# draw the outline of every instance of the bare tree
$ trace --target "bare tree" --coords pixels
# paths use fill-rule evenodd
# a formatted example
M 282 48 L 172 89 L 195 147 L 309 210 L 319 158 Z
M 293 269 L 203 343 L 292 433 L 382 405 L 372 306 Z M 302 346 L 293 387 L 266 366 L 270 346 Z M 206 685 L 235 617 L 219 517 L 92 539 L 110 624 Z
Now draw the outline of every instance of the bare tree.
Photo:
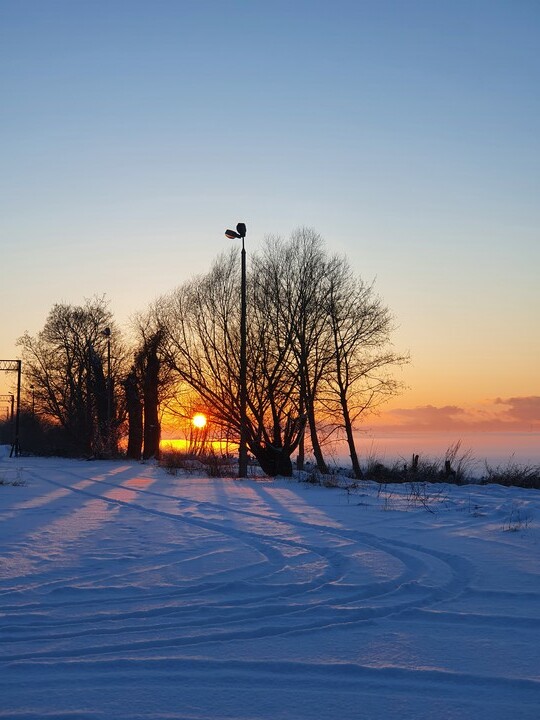
M 124 382 L 124 388 L 128 413 L 128 456 L 137 459 L 141 459 L 159 458 L 163 414 L 174 395 L 178 397 L 180 388 L 171 375 L 167 363 L 163 363 L 163 334 L 161 308 L 159 301 L 151 306 L 146 312 L 137 314 L 132 321 L 132 341 L 135 348 L 133 365 Z
M 107 355 L 107 341 L 106 328 L 112 328 L 111 341 L 113 348 L 113 356 L 111 372 L 113 378 L 119 375 L 123 361 L 123 351 L 119 334 L 115 327 L 112 315 L 104 298 L 93 298 L 81 306 L 55 304 L 47 317 L 43 330 L 34 337 L 26 333 L 17 342 L 21 346 L 27 382 L 34 386 L 33 393 L 36 412 L 44 419 L 59 424 L 64 430 L 72 452 L 102 454 L 110 448 L 108 435 L 109 427 L 107 420 L 107 384 L 105 380 L 104 366 Z M 116 430 L 122 420 L 119 412 L 113 423 L 113 449 L 116 444 Z
M 278 252 L 281 258 L 282 276 L 285 280 L 284 294 L 287 299 L 286 312 L 283 320 L 291 329 L 294 338 L 293 347 L 301 397 L 302 408 L 306 415 L 309 430 L 311 447 L 318 468 L 323 474 L 328 472 L 319 436 L 319 425 L 317 417 L 317 410 L 319 387 L 332 361 L 333 351 L 328 323 L 326 298 L 334 260 L 327 255 L 321 236 L 310 228 L 300 228 L 293 233 L 289 241 Z
M 141 459 L 143 444 L 143 404 L 141 398 L 139 380 L 137 368 L 134 364 L 122 384 L 123 384 L 126 400 L 126 407 L 128 418 L 128 443 L 126 452 L 126 456 L 131 459 L 139 460 Z
M 164 335 L 164 352 L 168 363 L 180 379 L 196 393 L 209 414 L 214 425 L 220 425 L 226 430 L 240 431 L 239 389 L 240 385 L 239 349 L 239 266 L 237 254 L 233 250 L 229 255 L 220 257 L 207 275 L 190 281 L 159 303 Z M 268 275 L 250 283 L 248 289 L 249 321 L 247 345 L 248 349 L 248 383 L 247 446 L 268 474 L 292 475 L 291 453 L 296 449 L 303 430 L 303 420 L 298 413 L 298 395 L 291 380 L 292 337 L 284 337 L 278 324 L 280 296 L 266 291 L 275 279 Z
M 158 331 L 147 339 L 142 349 L 139 353 L 137 360 L 142 376 L 144 422 L 143 459 L 159 458 L 160 452 L 161 424 L 159 417 L 159 392 L 160 370 L 161 361 L 159 355 L 159 349 L 162 333 Z
M 336 425 L 344 430 L 354 474 L 358 478 L 362 477 L 354 436 L 355 425 L 363 414 L 379 405 L 400 389 L 400 385 L 391 375 L 391 369 L 408 362 L 408 356 L 396 353 L 390 343 L 392 320 L 389 310 L 375 294 L 372 286 L 354 276 L 345 258 L 335 258 L 328 279 L 328 291 L 325 306 L 333 344 L 332 360 L 324 377 L 324 386 L 319 400 Z

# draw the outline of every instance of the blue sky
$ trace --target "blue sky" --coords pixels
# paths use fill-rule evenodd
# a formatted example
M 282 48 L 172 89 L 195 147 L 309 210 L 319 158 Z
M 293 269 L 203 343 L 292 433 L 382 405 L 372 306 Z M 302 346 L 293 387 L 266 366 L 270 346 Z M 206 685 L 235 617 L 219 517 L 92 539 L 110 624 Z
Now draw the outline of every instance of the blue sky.
M 0 153 L 0 238 L 2 261 L 0 357 L 13 357 L 16 338 L 26 330 L 37 333 L 54 301 L 81 302 L 85 297 L 106 293 L 120 322 L 210 263 L 228 245 L 222 230 L 242 219 L 248 224 L 248 251 L 257 247 L 267 233 L 287 234 L 300 224 L 317 228 L 333 251 L 347 254 L 360 276 L 372 280 L 396 316 L 398 348 L 411 350 L 413 364 L 403 375 L 410 389 L 397 405 L 463 405 L 539 395 L 538 289 L 540 206 L 540 4 L 535 1 L 428 1 L 307 2 L 109 1 L 0 0 Z

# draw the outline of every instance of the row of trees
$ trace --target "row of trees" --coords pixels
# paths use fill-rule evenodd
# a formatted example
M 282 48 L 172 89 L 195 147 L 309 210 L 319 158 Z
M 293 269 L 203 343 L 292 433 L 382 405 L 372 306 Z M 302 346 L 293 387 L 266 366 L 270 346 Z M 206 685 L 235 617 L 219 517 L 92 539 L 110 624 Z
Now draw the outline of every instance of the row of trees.
M 49 313 L 42 331 L 35 336 L 25 334 L 17 341 L 22 350 L 27 412 L 32 407 L 33 423 L 26 417 L 27 432 L 41 452 L 48 445 L 50 452 L 73 455 L 108 456 L 117 454 L 119 441 L 126 434 L 126 420 L 130 428 L 130 443 L 127 449 L 128 456 L 136 459 L 154 457 L 159 451 L 160 432 L 158 387 L 159 363 L 157 356 L 158 338 L 147 338 L 141 331 L 135 352 L 131 353 L 114 321 L 105 298 L 95 298 L 80 306 L 56 304 Z M 41 419 L 40 428 L 35 427 L 35 418 Z
M 71 454 L 88 453 L 104 453 L 115 434 L 112 418 L 108 412 L 114 390 L 104 368 L 107 356 L 107 342 L 112 342 L 111 376 L 117 376 L 122 360 L 117 341 L 118 333 L 111 314 L 104 299 L 95 299 L 80 307 L 58 304 L 53 307 L 48 316 L 44 328 L 37 336 L 23 335 L 18 342 L 22 350 L 23 366 L 27 392 L 31 386 L 33 395 L 32 404 L 37 415 L 47 422 L 55 423 L 63 430 L 54 437 L 58 449 Z
M 20 341 L 27 381 L 35 387 L 35 403 L 40 413 L 60 424 L 79 448 L 96 454 L 116 447 L 120 435 L 127 432 L 129 457 L 154 456 L 159 452 L 160 413 L 166 410 L 186 417 L 193 406 L 203 410 L 221 437 L 238 438 L 240 429 L 240 311 L 240 265 L 236 250 L 218 258 L 207 274 L 194 278 L 156 301 L 136 321 L 130 350 L 120 337 L 104 299 L 89 301 L 82 308 L 60 305 L 54 306 L 41 333 L 35 337 L 25 335 Z M 345 257 L 329 255 L 320 236 L 310 229 L 299 229 L 287 240 L 269 237 L 259 253 L 252 256 L 248 274 L 247 446 L 268 475 L 291 475 L 293 452 L 298 454 L 298 467 L 302 467 L 306 453 L 311 451 L 320 470 L 326 473 L 325 444 L 330 437 L 343 437 L 347 443 L 355 475 L 362 476 L 353 431 L 361 417 L 399 389 L 391 372 L 408 358 L 395 352 L 391 345 L 392 317 L 372 287 L 354 275 Z M 111 379 L 108 387 L 105 365 L 107 342 L 111 342 Z M 106 420 L 107 392 L 114 398 L 113 411 Z

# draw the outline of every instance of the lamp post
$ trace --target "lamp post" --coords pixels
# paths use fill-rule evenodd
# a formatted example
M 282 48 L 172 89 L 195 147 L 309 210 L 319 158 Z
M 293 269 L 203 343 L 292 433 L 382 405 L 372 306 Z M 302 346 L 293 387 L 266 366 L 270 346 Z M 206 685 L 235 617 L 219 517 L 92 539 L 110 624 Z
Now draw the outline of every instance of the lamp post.
M 35 415 L 35 387 L 32 383 L 32 385 L 30 385 L 31 393 L 32 405 L 31 403 L 32 411 L 32 415 Z
M 112 413 L 111 382 L 111 340 L 110 342 L 111 332 L 110 327 L 106 327 L 103 331 L 103 335 L 107 338 L 107 453 L 111 455 L 111 435 Z
M 230 239 L 242 239 L 241 262 L 241 311 L 240 334 L 240 430 L 239 455 L 239 465 L 238 478 L 247 478 L 247 358 L 247 314 L 246 291 L 246 255 L 244 242 L 246 234 L 246 225 L 243 223 L 238 223 L 236 227 L 236 231 L 227 229 L 225 235 Z

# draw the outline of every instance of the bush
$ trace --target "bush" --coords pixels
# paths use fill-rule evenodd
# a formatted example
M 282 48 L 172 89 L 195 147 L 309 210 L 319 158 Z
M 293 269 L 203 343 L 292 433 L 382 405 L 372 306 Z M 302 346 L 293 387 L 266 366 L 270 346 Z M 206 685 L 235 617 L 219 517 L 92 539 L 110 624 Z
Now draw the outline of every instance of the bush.
M 442 459 L 433 459 L 425 458 L 418 454 L 413 454 L 410 463 L 403 461 L 397 461 L 388 466 L 373 457 L 369 458 L 365 474 L 365 479 L 381 483 L 404 483 L 408 482 L 421 483 L 436 483 L 445 482 L 457 484 L 462 484 L 467 482 L 474 461 L 471 450 L 467 450 L 460 453 L 461 441 L 457 441 L 449 447 Z
M 160 456 L 159 465 L 169 474 L 176 475 L 181 471 L 188 474 L 192 474 L 196 472 L 201 472 L 203 467 L 200 458 L 193 454 L 171 449 L 168 451 L 162 451 Z
M 233 477 L 235 474 L 235 469 L 233 461 L 225 456 L 216 454 L 212 449 L 207 455 L 203 455 L 201 459 L 204 464 L 205 469 L 209 477 Z
M 386 465 L 374 458 L 369 459 L 364 478 L 383 484 L 392 483 L 439 483 L 443 482 L 461 485 L 471 481 L 478 482 L 472 478 L 473 468 L 475 461 L 471 450 L 460 451 L 462 442 L 458 441 L 449 447 L 442 459 L 436 460 L 422 458 L 419 454 L 414 454 L 409 462 L 397 462 L 390 466 Z M 485 467 L 485 473 L 480 482 L 485 485 L 489 483 L 533 489 L 540 489 L 540 465 L 528 464 L 520 464 L 512 458 L 504 465 L 493 466 L 486 462 Z
M 540 489 L 540 465 L 530 465 L 517 463 L 512 457 L 505 465 L 498 465 L 494 467 L 486 463 L 485 468 L 486 473 L 482 479 L 482 484 L 499 484 L 505 486 L 513 486 L 531 489 Z
M 177 475 L 180 471 L 188 474 L 205 473 L 210 477 L 231 477 L 235 475 L 235 468 L 234 463 L 230 458 L 218 455 L 212 450 L 207 453 L 199 453 L 195 454 L 174 450 L 161 452 L 161 457 L 159 465 L 164 468 L 166 472 L 172 475 Z
M 85 450 L 80 443 L 74 440 L 65 429 L 58 425 L 42 419 L 38 415 L 23 410 L 20 414 L 19 429 L 19 441 L 21 454 L 28 455 L 74 457 L 80 457 L 86 455 Z M 14 437 L 14 426 L 12 421 L 6 421 L 0 424 L 0 442 L 7 444 L 12 444 Z
M 381 462 L 372 458 L 368 463 L 365 475 L 365 479 L 374 481 L 382 484 L 391 483 L 399 483 L 406 482 L 407 478 L 407 466 L 400 463 L 401 462 L 396 462 L 391 466 L 387 466 Z

